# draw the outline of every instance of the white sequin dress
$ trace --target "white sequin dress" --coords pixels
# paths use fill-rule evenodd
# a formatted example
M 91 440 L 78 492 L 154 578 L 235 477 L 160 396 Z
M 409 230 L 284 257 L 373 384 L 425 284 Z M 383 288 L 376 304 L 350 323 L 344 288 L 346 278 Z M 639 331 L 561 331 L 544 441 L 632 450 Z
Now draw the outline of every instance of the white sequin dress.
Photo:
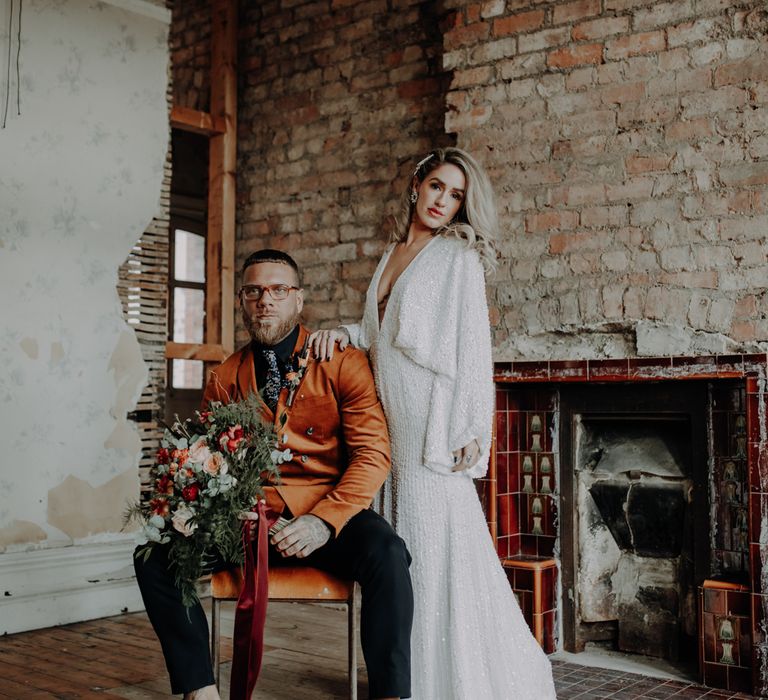
M 376 301 L 378 283 L 392 247 L 386 251 L 369 286 L 363 322 L 349 328 L 354 344 L 368 349 L 390 432 L 393 468 L 381 496 L 381 509 L 411 551 L 415 609 L 412 639 L 412 691 L 414 700 L 543 700 L 555 697 L 550 663 L 530 633 L 496 555 L 472 478 L 484 475 L 487 468 L 493 409 L 491 348 L 483 272 L 477 254 L 456 238 L 439 236 L 429 242 L 395 282 L 380 326 Z M 484 455 L 470 473 L 452 473 L 451 451 L 472 441 L 478 438 Z

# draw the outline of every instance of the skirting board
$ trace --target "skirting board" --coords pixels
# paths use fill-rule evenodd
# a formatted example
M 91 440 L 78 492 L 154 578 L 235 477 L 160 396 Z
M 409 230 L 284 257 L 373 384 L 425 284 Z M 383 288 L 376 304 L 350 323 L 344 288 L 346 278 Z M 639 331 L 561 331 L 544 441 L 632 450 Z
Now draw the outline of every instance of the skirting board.
M 56 548 L 0 554 L 0 635 L 65 624 L 120 614 L 144 609 L 133 571 L 132 557 L 135 545 L 132 539 L 119 542 L 75 545 Z

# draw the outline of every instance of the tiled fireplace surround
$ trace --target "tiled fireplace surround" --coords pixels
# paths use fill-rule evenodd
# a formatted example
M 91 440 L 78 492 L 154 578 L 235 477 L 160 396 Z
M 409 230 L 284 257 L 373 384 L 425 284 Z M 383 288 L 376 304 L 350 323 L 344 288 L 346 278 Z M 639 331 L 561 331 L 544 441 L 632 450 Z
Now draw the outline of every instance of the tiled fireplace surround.
M 572 506 L 561 491 L 561 394 L 566 387 L 621 386 L 623 394 L 639 384 L 689 382 L 705 383 L 709 400 L 707 419 L 707 451 L 711 540 L 707 532 L 708 571 L 696 573 L 699 590 L 698 633 L 699 672 L 705 684 L 768 697 L 768 642 L 765 619 L 768 614 L 768 583 L 763 576 L 763 564 L 768 554 L 768 454 L 766 374 L 768 355 L 743 355 L 532 362 L 497 362 L 495 366 L 496 398 L 495 462 L 480 489 L 499 555 L 529 624 L 548 653 L 557 647 L 564 614 L 571 614 L 562 568 L 562 517 Z M 747 540 L 722 535 L 724 510 L 735 503 L 745 505 L 747 518 Z M 723 639 L 734 663 L 725 663 Z M 573 639 L 560 639 L 560 647 L 573 646 Z M 732 533 L 733 519 L 726 521 Z

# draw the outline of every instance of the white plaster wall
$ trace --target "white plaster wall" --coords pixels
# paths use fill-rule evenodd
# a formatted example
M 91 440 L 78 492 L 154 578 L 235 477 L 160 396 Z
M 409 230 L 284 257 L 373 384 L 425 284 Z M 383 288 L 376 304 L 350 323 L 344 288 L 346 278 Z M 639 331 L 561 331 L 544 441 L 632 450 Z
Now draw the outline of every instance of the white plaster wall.
M 139 437 L 126 418 L 147 378 L 135 336 L 123 320 L 116 287 L 118 269 L 158 208 L 164 158 L 168 141 L 167 87 L 168 11 L 138 0 L 107 3 L 82 0 L 24 0 L 21 30 L 21 115 L 16 115 L 16 24 L 10 37 L 12 52 L 11 99 L 6 127 L 0 131 L 0 500 L 0 552 L 17 554 L 25 550 L 126 540 L 115 524 L 124 500 L 138 496 Z M 0 0 L 0 122 L 4 105 L 10 0 Z M 51 514 L 49 492 L 56 493 L 58 510 Z

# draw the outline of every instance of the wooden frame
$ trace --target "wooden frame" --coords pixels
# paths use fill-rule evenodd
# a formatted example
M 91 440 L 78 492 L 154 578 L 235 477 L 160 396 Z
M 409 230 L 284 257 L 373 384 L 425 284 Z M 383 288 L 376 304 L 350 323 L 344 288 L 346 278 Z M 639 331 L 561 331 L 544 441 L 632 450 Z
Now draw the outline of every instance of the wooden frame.
M 234 351 L 234 314 L 229 312 L 235 299 L 234 286 L 236 190 L 237 104 L 237 0 L 215 0 L 212 4 L 211 39 L 211 80 L 210 113 L 179 106 L 172 106 L 170 118 L 172 127 L 209 136 L 209 167 L 208 210 L 206 244 L 206 319 L 203 344 L 167 342 L 165 352 L 166 359 L 194 359 L 209 362 L 220 362 Z

